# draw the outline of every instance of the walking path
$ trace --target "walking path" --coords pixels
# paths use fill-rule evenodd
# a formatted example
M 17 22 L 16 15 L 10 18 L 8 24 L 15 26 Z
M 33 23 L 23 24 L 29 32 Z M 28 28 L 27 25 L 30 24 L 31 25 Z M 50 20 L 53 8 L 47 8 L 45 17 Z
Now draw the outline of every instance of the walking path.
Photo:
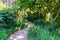
M 11 35 L 8 39 L 9 40 L 28 40 L 27 33 L 27 32 L 29 28 L 29 27 L 33 26 L 33 23 L 29 22 L 29 23 L 28 27 L 18 31 Z

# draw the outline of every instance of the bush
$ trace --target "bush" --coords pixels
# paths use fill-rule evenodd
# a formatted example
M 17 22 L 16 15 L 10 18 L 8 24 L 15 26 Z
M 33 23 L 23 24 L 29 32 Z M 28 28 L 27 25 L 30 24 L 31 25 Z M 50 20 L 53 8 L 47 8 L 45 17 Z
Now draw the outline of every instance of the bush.
M 0 29 L 0 40 L 6 40 L 8 36 L 8 34 L 7 34 L 5 29 L 1 28 Z
M 45 20 L 42 20 L 38 19 L 40 20 L 36 20 L 33 22 L 37 25 L 45 25 L 46 24 Z
M 57 31 L 51 31 L 46 27 L 43 28 L 39 26 L 34 25 L 34 26 L 31 27 L 28 31 L 28 39 L 31 40 L 59 40 L 60 37 Z
M 16 23 L 15 18 L 16 18 L 16 14 L 13 13 L 15 12 L 10 9 L 2 9 L 4 10 L 0 10 L 0 40 L 7 40 L 8 36 L 17 30 L 15 30 Z
M 0 27 L 7 28 L 11 28 L 9 27 L 15 26 L 16 22 L 15 21 L 16 14 L 15 16 L 14 11 L 13 13 L 9 11 L 12 11 L 8 9 L 3 9 L 5 10 L 1 10 L 0 13 Z
M 15 22 L 13 17 L 7 14 L 8 15 L 2 15 L 0 18 L 0 27 L 3 27 L 8 28 L 15 25 Z
M 37 13 L 31 13 L 29 12 L 27 13 L 28 17 L 27 15 L 27 20 L 32 21 L 39 19 L 38 18 L 38 17 Z
M 60 40 L 60 29 L 59 27 L 55 33 L 56 33 L 55 37 L 56 35 L 55 40 Z
M 26 20 L 23 21 L 17 24 L 18 27 L 20 27 L 20 29 L 27 27 L 28 23 L 28 21 Z
M 13 27 L 9 29 L 1 28 L 0 29 L 0 40 L 7 40 L 7 39 L 10 35 L 16 31 L 14 27 Z
M 40 20 L 36 20 L 33 22 L 37 25 L 44 26 L 50 25 L 50 23 L 45 21 L 44 19 L 38 19 Z

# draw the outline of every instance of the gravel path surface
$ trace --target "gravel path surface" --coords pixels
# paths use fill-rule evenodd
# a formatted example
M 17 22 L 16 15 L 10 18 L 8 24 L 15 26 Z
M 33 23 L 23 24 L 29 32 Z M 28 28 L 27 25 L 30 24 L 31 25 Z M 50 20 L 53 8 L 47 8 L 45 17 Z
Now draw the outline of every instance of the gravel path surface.
M 16 32 L 10 36 L 9 36 L 8 40 L 28 40 L 27 33 L 27 32 L 29 28 L 29 27 L 33 26 L 33 23 L 29 22 L 29 23 L 28 27 L 23 29 Z

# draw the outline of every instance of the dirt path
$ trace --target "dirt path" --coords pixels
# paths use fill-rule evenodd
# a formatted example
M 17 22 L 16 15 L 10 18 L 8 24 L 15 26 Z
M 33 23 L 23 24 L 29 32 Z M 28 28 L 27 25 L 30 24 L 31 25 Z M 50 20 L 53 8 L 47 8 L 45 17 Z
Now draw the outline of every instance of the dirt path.
M 9 37 L 8 40 L 28 40 L 27 36 L 27 32 L 29 28 L 29 27 L 33 25 L 30 21 L 28 27 L 16 32 Z

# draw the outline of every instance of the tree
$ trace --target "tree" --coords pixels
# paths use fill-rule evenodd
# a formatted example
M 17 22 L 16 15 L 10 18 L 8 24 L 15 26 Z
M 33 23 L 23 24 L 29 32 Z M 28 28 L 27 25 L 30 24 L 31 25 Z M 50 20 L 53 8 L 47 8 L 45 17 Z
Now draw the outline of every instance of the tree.
M 59 9 L 60 5 L 58 4 L 60 4 L 60 0 L 48 0 L 50 1 L 46 0 L 16 0 L 16 4 L 22 9 L 23 8 L 24 9 L 25 7 L 25 9 L 29 8 L 31 13 L 35 13 L 39 15 L 38 16 L 40 19 L 42 14 L 42 18 L 46 19 L 47 20 L 48 18 L 49 22 L 52 22 L 50 23 L 54 22 L 57 18 L 58 17 L 60 10 L 59 12 L 60 8 Z M 51 15 L 47 17 L 49 18 L 44 17 L 48 15 L 48 13 L 51 13 L 49 15 Z M 56 16 L 55 17 L 55 15 L 56 15 Z

